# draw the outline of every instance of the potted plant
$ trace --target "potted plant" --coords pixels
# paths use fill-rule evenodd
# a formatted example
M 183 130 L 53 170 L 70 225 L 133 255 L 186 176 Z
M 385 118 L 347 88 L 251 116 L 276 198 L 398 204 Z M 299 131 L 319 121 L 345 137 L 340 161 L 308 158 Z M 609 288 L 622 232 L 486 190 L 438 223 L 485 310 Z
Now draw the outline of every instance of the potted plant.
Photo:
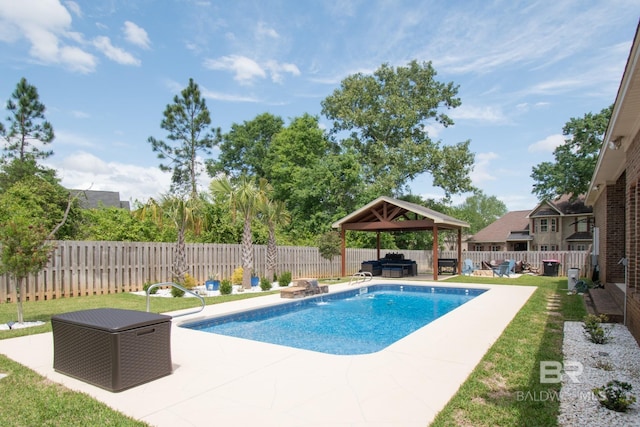
M 218 275 L 217 273 L 214 279 L 214 277 L 210 275 L 208 279 L 208 280 L 205 281 L 206 290 L 209 291 L 215 291 L 219 290 L 220 284 L 220 280 L 218 279 Z
M 251 286 L 252 288 L 260 285 L 260 278 L 257 276 L 256 276 L 254 271 L 252 271 L 251 278 Z

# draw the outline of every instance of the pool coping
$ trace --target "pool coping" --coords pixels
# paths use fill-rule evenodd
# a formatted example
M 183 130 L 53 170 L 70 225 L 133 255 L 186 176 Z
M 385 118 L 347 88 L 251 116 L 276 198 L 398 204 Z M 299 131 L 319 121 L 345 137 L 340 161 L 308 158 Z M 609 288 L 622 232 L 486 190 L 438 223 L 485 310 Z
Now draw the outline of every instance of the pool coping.
M 377 353 L 361 355 L 333 355 L 190 330 L 178 325 L 208 317 L 279 303 L 281 299 L 278 294 L 207 306 L 203 312 L 173 319 L 171 330 L 173 374 L 119 393 L 113 393 L 53 371 L 53 341 L 51 333 L 34 335 L 0 341 L 0 352 L 46 377 L 71 389 L 83 392 L 130 416 L 156 426 L 195 426 L 216 424 L 228 426 L 258 425 L 263 426 L 426 426 L 450 399 L 536 288 L 524 286 L 469 284 L 450 282 L 413 282 L 430 286 L 491 289 Z M 399 279 L 374 279 L 373 283 L 407 283 Z M 330 293 L 348 288 L 348 284 L 330 286 Z

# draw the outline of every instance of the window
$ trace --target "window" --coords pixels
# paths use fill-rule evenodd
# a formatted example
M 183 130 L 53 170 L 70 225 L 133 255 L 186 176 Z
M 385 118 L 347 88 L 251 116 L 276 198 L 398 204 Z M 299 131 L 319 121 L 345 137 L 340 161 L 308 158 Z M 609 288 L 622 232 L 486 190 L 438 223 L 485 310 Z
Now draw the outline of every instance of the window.
M 492 245 L 490 250 L 493 251 L 501 251 L 501 249 L 502 249 L 500 245 Z
M 551 232 L 556 232 L 557 230 L 556 223 L 556 219 L 554 218 L 553 217 L 550 221 L 551 225 Z
M 555 251 L 559 250 L 558 246 L 556 245 L 551 245 L 551 251 Z
M 577 217 L 576 230 L 578 232 L 586 232 L 591 231 L 591 226 L 592 226 L 590 217 L 579 217 L 578 219 Z
M 474 245 L 474 251 L 483 251 L 483 246 L 478 244 Z
M 539 251 L 547 251 L 549 250 L 547 245 L 539 245 Z
M 548 220 L 546 219 L 540 219 L 540 221 L 539 228 L 540 232 L 548 232 Z

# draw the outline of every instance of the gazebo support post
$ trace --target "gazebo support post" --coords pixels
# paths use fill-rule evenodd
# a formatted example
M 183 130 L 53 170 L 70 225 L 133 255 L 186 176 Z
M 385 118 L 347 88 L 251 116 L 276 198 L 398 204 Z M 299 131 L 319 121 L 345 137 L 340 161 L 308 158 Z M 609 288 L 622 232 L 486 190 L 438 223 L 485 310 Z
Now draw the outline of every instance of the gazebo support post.
M 438 280 L 438 256 L 439 258 L 438 251 L 439 247 L 438 240 L 438 229 L 437 225 L 433 227 L 433 280 L 436 281 Z
M 341 277 L 345 277 L 346 275 L 346 235 L 345 228 L 341 226 L 340 234 L 341 232 Z
M 462 258 L 461 260 L 462 254 L 462 250 L 461 246 L 462 238 L 462 233 L 460 228 L 458 229 L 457 238 L 457 245 L 458 251 L 457 249 L 458 261 L 458 269 L 457 267 L 458 274 L 461 274 L 462 268 Z
M 380 231 L 377 231 L 377 237 L 376 235 L 377 243 L 377 260 L 380 260 L 381 256 L 381 254 L 380 252 L 381 246 Z

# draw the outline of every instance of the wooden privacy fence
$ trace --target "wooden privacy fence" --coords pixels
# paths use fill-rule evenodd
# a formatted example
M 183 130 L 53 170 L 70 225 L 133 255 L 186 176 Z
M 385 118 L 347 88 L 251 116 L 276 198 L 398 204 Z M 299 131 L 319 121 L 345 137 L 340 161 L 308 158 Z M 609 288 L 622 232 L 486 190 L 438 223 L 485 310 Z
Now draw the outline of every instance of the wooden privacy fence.
M 26 279 L 24 301 L 36 301 L 68 297 L 140 291 L 145 283 L 157 283 L 171 280 L 175 243 L 88 241 L 55 241 L 56 248 L 49 263 L 41 272 Z M 221 279 L 230 278 L 234 270 L 241 265 L 241 246 L 236 244 L 186 244 L 188 271 L 200 285 L 210 277 Z M 276 274 L 289 271 L 293 277 L 336 277 L 340 275 L 341 257 L 337 256 L 331 262 L 321 257 L 317 247 L 279 246 Z M 580 268 L 582 276 L 587 274 L 587 252 L 464 252 L 463 258 L 471 258 L 476 264 L 493 259 L 512 258 L 518 260 L 524 259 L 536 266 L 542 267 L 542 260 L 552 258 L 560 260 L 560 275 L 566 275 L 566 269 L 572 267 Z M 406 258 L 417 261 L 419 274 L 431 272 L 433 263 L 432 251 L 420 250 L 381 250 L 381 257 L 390 252 L 402 252 Z M 346 270 L 348 275 L 359 271 L 362 261 L 376 259 L 377 249 L 347 249 Z M 6 275 L 0 277 L 0 302 L 14 302 L 17 298 L 14 281 Z M 261 276 L 265 275 L 266 246 L 253 245 L 255 275 Z M 440 251 L 439 256 L 443 258 L 457 258 L 457 251 Z

